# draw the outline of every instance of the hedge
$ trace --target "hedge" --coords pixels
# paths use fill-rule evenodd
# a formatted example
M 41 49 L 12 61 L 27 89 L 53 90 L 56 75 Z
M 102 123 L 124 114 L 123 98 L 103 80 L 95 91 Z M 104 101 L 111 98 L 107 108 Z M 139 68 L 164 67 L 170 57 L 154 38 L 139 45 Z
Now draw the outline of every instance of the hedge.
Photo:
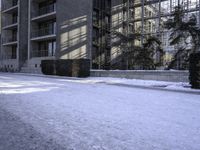
M 190 73 L 189 77 L 190 83 L 192 87 L 192 88 L 196 89 L 200 89 L 200 52 L 198 53 L 194 53 L 190 55 L 190 63 L 189 67 L 190 65 L 189 70 Z
M 46 75 L 57 75 L 61 76 L 78 77 L 86 77 L 90 76 L 90 60 L 88 59 L 69 59 L 65 60 L 61 59 L 59 60 L 42 60 L 41 65 L 42 69 L 42 73 Z

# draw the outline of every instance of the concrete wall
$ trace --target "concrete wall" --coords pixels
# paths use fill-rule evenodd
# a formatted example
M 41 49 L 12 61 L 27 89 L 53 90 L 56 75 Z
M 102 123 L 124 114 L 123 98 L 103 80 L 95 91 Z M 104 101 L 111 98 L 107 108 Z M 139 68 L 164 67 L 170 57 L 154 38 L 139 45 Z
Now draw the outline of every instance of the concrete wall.
M 57 0 L 57 30 L 57 51 L 56 56 L 57 58 L 66 59 L 88 58 L 90 58 L 91 45 L 92 37 L 92 0 Z
M 178 82 L 187 82 L 189 81 L 188 76 L 189 78 L 189 72 L 187 71 L 141 71 L 143 70 L 139 71 L 135 70 L 131 71 L 119 71 L 121 70 L 111 71 L 95 70 L 91 70 L 91 76 L 94 77 L 110 77 L 123 78 L 134 79 L 151 80 L 163 81 Z
M 17 42 L 17 58 L 15 59 L 8 59 L 5 55 L 9 52 L 7 51 L 11 51 L 11 45 L 7 46 L 3 46 L 2 44 L 4 43 L 1 43 L 1 51 L 0 56 L 1 54 L 0 61 L 0 68 L 7 68 L 7 70 L 12 70 L 19 71 L 20 68 L 23 64 L 27 58 L 28 44 L 28 0 L 19 0 L 18 15 L 17 37 L 18 41 Z M 2 35 L 1 39 L 3 39 L 11 37 L 12 33 L 12 31 L 11 29 L 7 30 L 1 29 L 2 31 Z M 1 18 L 2 24 L 8 21 L 8 17 L 10 17 L 9 20 L 10 22 L 12 19 L 12 14 L 8 13 L 3 13 Z M 10 7 L 12 5 L 11 1 L 4 0 L 0 1 L 5 4 L 6 4 L 10 3 Z
M 37 68 L 34 66 L 40 66 L 41 62 L 41 60 L 50 59 L 71 59 L 86 58 L 90 58 L 91 46 L 92 42 L 92 0 L 73 0 L 75 1 L 67 0 L 57 0 L 56 5 L 56 22 L 57 26 L 56 39 L 57 44 L 55 57 L 53 57 L 29 58 L 28 61 L 26 70 L 34 70 Z M 37 9 L 37 2 L 41 1 L 43 0 L 29 0 L 30 2 L 30 10 L 31 15 L 37 14 L 38 10 Z M 29 41 L 29 54 L 32 50 L 37 49 L 36 44 L 33 43 L 35 42 L 30 42 L 30 38 Z M 33 22 L 33 20 L 30 24 L 30 32 L 37 28 L 36 23 L 39 23 L 37 22 Z M 80 33 L 79 37 L 76 35 Z
M 0 60 L 0 71 L 7 71 L 5 70 L 9 71 L 18 72 L 18 67 L 19 65 L 17 60 L 15 59 L 6 59 L 8 60 L 4 60 L 1 62 Z
M 18 30 L 19 28 L 18 37 L 18 51 L 19 55 L 18 53 L 19 59 L 19 67 L 20 67 L 24 64 L 28 57 L 28 0 L 21 0 L 20 3 L 19 12 L 18 16 L 19 14 L 19 25 Z
M 33 58 L 28 61 L 28 66 L 30 70 L 33 69 L 41 69 L 41 62 L 42 60 L 55 59 L 54 57 L 39 57 L 37 58 Z

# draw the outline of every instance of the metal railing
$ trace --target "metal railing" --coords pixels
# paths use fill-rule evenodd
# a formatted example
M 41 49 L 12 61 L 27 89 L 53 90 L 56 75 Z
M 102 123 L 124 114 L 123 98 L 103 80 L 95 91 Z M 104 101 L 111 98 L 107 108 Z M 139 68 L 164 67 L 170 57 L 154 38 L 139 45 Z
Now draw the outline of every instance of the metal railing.
M 36 13 L 34 17 L 42 16 L 43 15 L 51 13 L 56 12 L 56 5 L 54 4 L 50 4 L 52 5 L 45 6 L 47 7 L 39 8 L 38 13 Z
M 55 51 L 54 53 L 54 51 L 44 50 L 35 50 L 37 51 L 32 51 L 31 53 L 31 57 L 50 57 L 54 56 Z
M 32 33 L 32 38 L 46 36 L 51 35 L 55 35 L 56 34 L 56 30 L 53 28 L 42 28 L 44 29 L 34 30 Z
M 2 39 L 3 44 L 12 43 L 13 42 L 17 42 L 17 37 L 5 37 L 7 38 L 3 38 L 3 41 Z
M 6 55 L 6 59 L 16 59 L 17 57 L 17 56 L 13 54 L 8 54 L 10 55 Z
M 13 7 L 17 6 L 18 4 L 18 0 L 12 0 L 11 2 L 7 3 L 6 4 L 2 3 L 2 11 L 4 11 Z
M 3 22 L 3 27 L 5 27 L 17 24 L 19 22 L 16 20 L 9 19 Z

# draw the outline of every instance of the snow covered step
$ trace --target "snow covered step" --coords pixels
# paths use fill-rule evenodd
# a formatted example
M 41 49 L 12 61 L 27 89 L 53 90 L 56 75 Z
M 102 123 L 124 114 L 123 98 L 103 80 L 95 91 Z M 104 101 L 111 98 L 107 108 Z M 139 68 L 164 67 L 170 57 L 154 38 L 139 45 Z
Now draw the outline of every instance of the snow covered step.
M 22 67 L 20 72 L 23 73 L 29 73 L 42 74 L 41 69 L 39 68 L 32 68 L 26 67 Z

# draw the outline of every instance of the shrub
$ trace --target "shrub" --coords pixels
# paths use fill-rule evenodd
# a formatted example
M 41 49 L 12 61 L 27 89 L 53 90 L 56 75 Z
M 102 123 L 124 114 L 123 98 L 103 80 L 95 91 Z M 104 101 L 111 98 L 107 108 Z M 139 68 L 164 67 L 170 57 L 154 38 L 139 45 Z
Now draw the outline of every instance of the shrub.
M 72 60 L 57 60 L 56 63 L 56 75 L 63 76 L 67 76 L 71 77 L 72 75 Z
M 72 70 L 72 76 L 75 77 L 86 77 L 90 76 L 90 60 L 88 59 L 75 59 L 74 61 L 73 59 Z
M 61 60 L 42 60 L 42 64 L 41 65 L 42 69 L 42 73 L 46 75 L 57 75 L 61 76 L 78 77 L 88 77 L 90 74 L 90 60 L 88 59 L 75 59 L 73 60 L 69 59 L 65 60 L 59 59 Z
M 56 60 L 42 60 L 41 63 L 42 73 L 46 75 L 56 75 Z

